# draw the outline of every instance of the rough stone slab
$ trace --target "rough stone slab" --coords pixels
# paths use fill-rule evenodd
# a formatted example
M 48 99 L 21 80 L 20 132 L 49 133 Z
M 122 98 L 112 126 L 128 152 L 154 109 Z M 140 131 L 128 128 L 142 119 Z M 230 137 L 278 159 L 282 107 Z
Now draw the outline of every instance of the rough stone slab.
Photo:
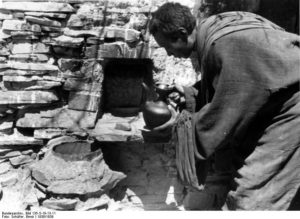
M 0 163 L 0 175 L 3 174 L 7 173 L 12 167 L 9 162 L 3 162 L 5 163 Z
M 18 44 L 14 44 L 11 52 L 14 54 L 31 54 L 33 53 L 46 54 L 50 52 L 50 47 L 46 45 L 43 43 L 16 43 Z
M 3 77 L 3 81 L 6 82 L 25 82 L 40 81 L 44 81 L 49 80 L 47 81 L 63 82 L 63 80 L 61 78 L 53 76 L 45 75 L 38 75 L 26 76 L 28 75 L 22 76 L 8 75 L 4 75 Z
M 24 30 L 17 30 L 15 31 L 10 31 L 10 35 L 13 37 L 21 37 L 19 38 L 24 37 L 35 36 L 39 36 L 43 34 L 40 32 L 35 32 Z
M 80 47 L 84 41 L 84 38 L 76 38 L 63 35 L 56 38 L 51 39 L 54 40 L 49 44 L 53 45 L 56 45 L 66 47 Z
M 80 17 L 80 16 L 76 14 L 72 14 L 69 19 L 67 23 L 67 27 L 74 27 L 76 28 L 85 26 L 87 24 L 87 20 L 86 19 L 82 19 L 82 17 Z
M 6 88 L 9 90 L 13 90 L 22 91 L 20 90 L 28 91 L 39 90 L 41 91 L 46 90 L 50 90 L 56 87 L 58 87 L 62 85 L 62 82 L 54 81 L 48 81 L 39 80 L 35 81 L 27 81 L 11 82 L 5 81 L 4 84 L 5 88 Z
M 58 65 L 60 70 L 63 71 L 69 70 L 72 71 L 76 71 L 80 70 L 81 66 L 82 66 L 83 60 L 81 59 L 70 59 L 62 58 L 58 60 Z
M 60 100 L 57 96 L 54 91 L 0 91 L 0 105 L 17 104 L 45 104 L 54 102 Z
M 67 14 L 59 13 L 54 13 L 38 12 L 25 12 L 25 16 L 26 15 L 37 17 L 47 17 L 52 18 L 65 19 L 67 16 Z
M 24 62 L 28 63 L 33 62 L 43 62 L 43 63 L 48 61 L 49 60 L 49 56 L 45 54 L 12 54 L 14 55 L 10 55 L 9 58 L 10 61 L 20 62 Z M 44 71 L 39 71 L 42 72 L 46 72 Z
M 46 200 L 41 204 L 45 207 L 56 210 L 74 210 L 78 201 L 79 200 L 73 199 L 49 199 L 47 200 Z
M 76 205 L 76 209 L 75 210 L 79 211 L 83 211 L 98 210 L 107 207 L 110 201 L 110 199 L 106 194 L 102 194 L 100 198 L 90 198 L 84 202 L 81 202 Z
M 22 155 L 20 151 L 11 151 L 7 153 L 3 156 L 1 157 L 4 158 L 10 158 L 17 157 Z
M 52 115 L 52 117 L 43 117 L 38 114 L 26 114 L 25 117 L 18 120 L 16 125 L 17 127 L 30 128 L 59 128 L 73 130 L 80 130 L 83 128 L 93 128 L 95 125 L 97 117 L 97 112 L 90 112 L 73 110 L 62 108 Z
M 43 145 L 43 141 L 42 140 L 38 140 L 32 137 L 21 136 L 17 135 L 13 134 L 15 135 L 1 136 L 0 137 L 0 148 L 19 148 L 16 146 L 20 146 L 20 149 L 23 148 L 35 146 L 39 146 Z M 9 156 L 10 156 L 10 154 L 6 155 Z M 17 147 L 14 147 L 15 146 Z
M 20 35 L 12 36 L 13 42 L 14 43 L 16 44 L 22 42 L 27 41 L 38 40 L 39 38 L 38 36 L 31 34 L 33 35 Z
M 138 31 L 133 29 L 128 29 L 116 27 L 101 27 L 99 28 L 95 28 L 91 30 L 73 30 L 69 28 L 65 28 L 64 33 L 65 35 L 73 37 L 82 37 L 86 36 L 102 38 L 111 38 L 122 39 L 127 42 L 135 42 L 140 40 L 140 35 L 142 34 Z
M 71 91 L 69 97 L 68 107 L 69 109 L 78 110 L 95 112 L 98 111 L 99 106 L 100 102 L 101 93 L 100 92 L 84 91 Z
M 4 47 L 3 46 L 0 50 L 0 56 L 9 56 L 10 54 L 9 49 L 8 49 Z
M 30 157 L 32 156 L 26 155 L 23 155 L 15 157 L 9 159 L 12 166 L 17 167 L 21 165 L 29 163 L 33 161 L 34 160 Z
M 56 32 L 61 33 L 63 30 L 63 28 L 57 27 L 43 26 L 41 26 L 41 30 L 44 32 Z
M 99 141 L 105 141 L 112 142 L 110 141 L 120 142 L 135 141 L 139 142 L 143 140 L 143 138 L 141 134 L 141 130 L 145 125 L 143 118 L 141 114 L 135 117 L 118 117 L 114 116 L 109 113 L 105 113 L 102 117 L 102 118 L 98 120 L 94 129 L 90 131 L 89 132 L 90 136 L 94 137 L 95 138 Z M 129 121 L 132 129 L 131 131 L 126 131 L 115 129 L 116 124 L 119 123 L 129 123 Z M 134 122 L 131 121 L 133 120 Z
M 0 9 L 18 11 L 27 11 L 46 12 L 67 12 L 65 13 L 75 12 L 75 9 L 70 5 L 65 3 L 45 2 L 41 3 L 35 2 L 18 2 L 17 4 L 13 2 L 4 2 L 4 3 L 0 5 Z
M 39 139 L 49 139 L 49 140 L 54 138 L 57 137 L 61 136 L 65 134 L 65 131 L 61 129 L 35 129 L 34 132 L 34 138 Z
M 3 68 L 7 68 L 16 69 L 22 70 L 39 71 L 58 71 L 58 67 L 54 65 L 43 63 L 31 63 L 13 62 L 9 62 L 7 65 L 7 67 L 3 64 Z M 0 70 L 2 65 L 0 63 Z
M 60 27 L 62 26 L 60 22 L 46 18 L 41 18 L 30 16 L 25 16 L 25 20 L 30 22 L 33 23 L 39 24 L 45 26 Z
M 102 83 L 98 83 L 94 82 L 95 83 L 90 83 L 82 82 L 82 79 L 78 78 L 68 78 L 65 82 L 63 88 L 64 90 L 73 91 L 89 91 L 98 92 L 102 91 Z
M 18 174 L 17 172 L 13 172 L 11 171 L 5 174 L 1 175 L 0 176 L 0 183 L 2 186 L 3 187 L 11 186 L 15 185 L 18 181 Z
M 50 75 L 57 76 L 57 72 L 55 71 L 41 70 L 25 70 L 11 69 L 7 69 L 0 72 L 0 75 L 13 76 L 26 76 L 39 75 L 41 76 L 46 74 Z M 24 55 L 25 56 L 20 56 L 25 58 L 27 57 L 30 58 L 30 56 Z
M 9 20 L 13 19 L 13 15 L 9 13 L 6 13 L 0 12 L 0 20 Z
M 0 125 L 0 133 L 3 134 L 12 134 L 13 132 L 13 123 L 15 122 L 11 121 L 2 121 Z
M 25 15 L 23 12 L 13 12 L 13 18 L 20 19 L 24 19 Z
M 37 32 L 41 32 L 41 27 L 39 25 L 35 24 L 31 25 L 27 23 L 23 20 L 4 20 L 2 25 L 2 29 L 8 31 L 26 31 Z

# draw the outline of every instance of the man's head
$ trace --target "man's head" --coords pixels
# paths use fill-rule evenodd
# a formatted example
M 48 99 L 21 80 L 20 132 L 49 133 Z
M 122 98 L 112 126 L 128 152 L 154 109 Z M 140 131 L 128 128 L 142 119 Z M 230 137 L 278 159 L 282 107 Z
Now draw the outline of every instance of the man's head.
M 195 41 L 195 33 L 196 19 L 192 14 L 189 8 L 178 3 L 165 3 L 154 13 L 150 22 L 150 32 L 154 37 L 158 44 L 166 49 L 168 55 L 173 55 L 176 57 L 189 57 L 193 49 Z

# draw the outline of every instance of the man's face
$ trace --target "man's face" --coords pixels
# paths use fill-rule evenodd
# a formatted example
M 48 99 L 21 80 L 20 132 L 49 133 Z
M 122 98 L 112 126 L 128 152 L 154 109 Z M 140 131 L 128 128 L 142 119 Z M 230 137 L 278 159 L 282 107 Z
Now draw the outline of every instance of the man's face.
M 187 41 L 186 43 L 183 39 L 180 38 L 177 38 L 175 41 L 166 37 L 162 34 L 158 32 L 154 34 L 154 37 L 156 41 L 161 47 L 165 48 L 166 51 L 169 56 L 172 55 L 175 57 L 182 58 L 188 58 L 190 55 L 192 51 L 192 50 L 189 45 Z

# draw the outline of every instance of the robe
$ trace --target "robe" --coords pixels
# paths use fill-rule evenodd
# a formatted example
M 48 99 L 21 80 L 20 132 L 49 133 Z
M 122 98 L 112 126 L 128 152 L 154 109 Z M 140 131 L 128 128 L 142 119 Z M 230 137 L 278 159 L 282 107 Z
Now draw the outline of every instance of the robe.
M 235 155 L 241 162 L 234 179 L 235 187 L 227 194 L 226 208 L 230 210 L 288 210 L 300 186 L 300 36 L 286 32 L 258 16 L 248 13 L 231 12 L 211 17 L 200 24 L 197 37 L 197 50 L 202 71 L 202 81 L 200 85 L 189 87 L 185 87 L 186 109 L 192 112 L 191 118 L 192 142 L 197 153 L 196 160 L 205 161 L 220 148 L 231 147 L 235 149 Z M 237 16 L 255 18 L 255 23 L 249 23 L 236 19 Z M 226 18 L 230 20 L 226 25 Z

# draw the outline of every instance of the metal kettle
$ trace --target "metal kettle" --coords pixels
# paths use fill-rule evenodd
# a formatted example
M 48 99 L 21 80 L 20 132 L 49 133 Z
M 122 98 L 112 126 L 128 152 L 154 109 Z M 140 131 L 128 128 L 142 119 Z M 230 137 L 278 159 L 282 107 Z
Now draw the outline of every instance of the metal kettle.
M 150 88 L 144 83 L 142 83 L 143 90 L 145 94 L 146 98 L 146 100 L 142 106 L 142 110 L 143 116 L 146 126 L 146 128 L 152 129 L 161 125 L 167 122 L 171 118 L 172 114 L 167 105 L 164 101 L 160 100 L 150 100 L 149 95 Z

